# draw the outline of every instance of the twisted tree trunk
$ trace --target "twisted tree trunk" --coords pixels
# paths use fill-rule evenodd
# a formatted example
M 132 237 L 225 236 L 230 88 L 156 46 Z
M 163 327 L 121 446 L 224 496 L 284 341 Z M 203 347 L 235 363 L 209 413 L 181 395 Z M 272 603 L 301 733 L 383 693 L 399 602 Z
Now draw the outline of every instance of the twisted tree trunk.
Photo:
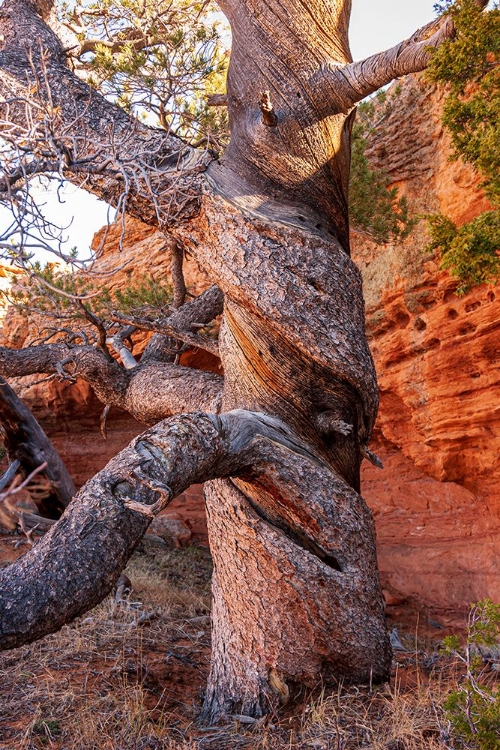
M 181 368 L 163 363 L 159 345 L 138 372 L 121 376 L 119 389 L 106 380 L 105 391 L 140 413 L 142 397 L 149 419 L 158 414 L 163 392 L 165 413 L 175 413 L 174 382 L 182 409 L 200 397 L 203 409 L 220 409 L 220 417 L 197 413 L 154 427 L 91 481 L 30 558 L 9 573 L 1 572 L 0 629 L 6 648 L 44 634 L 89 606 L 106 594 L 146 527 L 158 480 L 164 503 L 190 481 L 214 480 L 207 486 L 209 534 L 214 563 L 213 645 L 212 664 L 203 712 L 206 720 L 215 721 L 235 712 L 258 716 L 287 699 L 294 683 L 314 684 L 340 678 L 357 681 L 382 680 L 388 676 L 391 657 L 376 563 L 373 519 L 359 493 L 361 458 L 377 461 L 367 448 L 378 409 L 375 371 L 365 337 L 361 277 L 349 256 L 347 195 L 351 127 L 356 102 L 394 77 L 426 67 L 430 48 L 454 33 L 447 19 L 435 21 L 390 51 L 352 64 L 347 40 L 350 0 L 220 0 L 232 27 L 233 45 L 227 90 L 232 142 L 221 159 L 210 164 L 178 141 L 140 125 L 132 135 L 127 116 L 79 82 L 65 64 L 63 48 L 38 15 L 48 18 L 51 0 L 5 0 L 0 16 L 5 42 L 0 87 L 22 98 L 27 63 L 20 64 L 25 39 L 37 34 L 48 51 L 43 62 L 59 114 L 78 131 L 81 117 L 93 138 L 111 129 L 129 134 L 123 141 L 124 160 L 154 154 L 154 196 L 136 186 L 127 196 L 128 210 L 164 227 L 196 257 L 225 296 L 219 348 L 224 370 L 224 382 L 193 373 L 185 384 Z M 122 188 L 109 158 L 101 164 L 86 140 L 85 165 L 95 159 L 89 185 L 95 193 L 119 203 Z M 75 180 L 84 163 L 77 155 L 65 166 L 67 178 Z M 36 601 L 28 622 L 22 619 L 24 590 Z M 158 209 L 158 196 L 165 194 L 175 208 L 173 217 Z M 61 569 L 56 540 L 75 554 Z M 33 46 L 30 66 L 43 68 L 40 54 Z M 12 103 L 9 118 L 22 121 L 17 103 Z M 45 356 L 51 368 L 57 356 L 52 348 Z M 17 13 L 22 39 L 11 25 Z M 135 382 L 135 397 L 125 397 Z

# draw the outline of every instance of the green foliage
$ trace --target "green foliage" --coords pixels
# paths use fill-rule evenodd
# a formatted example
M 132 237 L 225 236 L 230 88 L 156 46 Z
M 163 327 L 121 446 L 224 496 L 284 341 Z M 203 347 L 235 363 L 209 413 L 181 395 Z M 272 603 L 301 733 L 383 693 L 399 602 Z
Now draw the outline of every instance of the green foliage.
M 82 320 L 94 325 L 101 324 L 106 328 L 113 324 L 108 322 L 110 313 L 114 311 L 132 316 L 156 318 L 166 316 L 172 312 L 170 307 L 173 297 L 172 286 L 167 282 L 160 282 L 145 275 L 133 280 L 120 289 L 110 289 L 82 272 L 61 272 L 58 264 L 33 262 L 23 282 L 17 284 L 14 290 L 4 293 L 12 304 L 27 315 L 39 314 L 48 316 L 53 321 L 65 321 L 64 326 L 81 328 Z
M 225 108 L 208 108 L 206 100 L 208 94 L 224 90 L 228 59 L 225 41 L 229 36 L 210 2 L 186 0 L 96 0 L 90 3 L 83 0 L 70 1 L 63 4 L 62 19 L 77 32 L 82 48 L 78 63 L 84 69 L 88 82 L 126 109 L 192 142 L 207 137 L 209 145 L 221 148 L 227 135 L 227 115 Z
M 106 290 L 106 297 L 99 299 L 99 309 L 113 308 L 115 310 L 134 315 L 146 315 L 153 311 L 155 316 L 161 316 L 162 312 L 166 314 L 173 297 L 172 287 L 168 284 L 162 284 L 149 277 L 143 277 L 129 284 L 122 290 L 118 289 L 112 293 Z
M 473 0 L 459 0 L 453 5 L 446 4 L 445 11 L 453 17 L 457 38 L 443 43 L 433 54 L 427 75 L 432 81 L 447 84 L 448 92 L 443 113 L 443 122 L 451 135 L 454 158 L 461 158 L 475 167 L 483 177 L 482 186 L 494 207 L 500 206 L 500 12 L 497 5 L 487 12 L 482 12 Z M 459 292 L 465 292 L 473 285 L 497 280 L 500 274 L 500 211 L 494 210 L 485 213 L 458 229 L 448 218 L 439 215 L 429 218 L 432 238 L 430 249 L 439 249 L 443 267 L 460 280 Z
M 446 84 L 449 88 L 443 115 L 443 122 L 451 134 L 455 158 L 460 157 L 477 168 L 484 177 L 484 187 L 489 198 L 496 204 L 500 203 L 500 11 L 497 5 L 487 12 L 482 12 L 473 0 L 459 0 L 446 11 L 453 19 L 456 31 L 456 39 L 445 42 L 434 52 L 427 76 L 433 81 Z
M 500 633 L 500 606 L 485 598 L 472 607 L 470 611 L 466 643 L 462 649 L 458 636 L 449 636 L 443 640 L 443 652 L 456 656 L 466 666 L 466 675 L 457 689 L 451 692 L 444 704 L 445 715 L 450 723 L 453 736 L 457 743 L 454 747 L 472 750 L 500 750 L 500 688 L 486 683 L 486 676 L 483 669 L 484 663 L 483 656 L 489 648 L 498 651 L 498 641 Z
M 389 188 L 390 180 L 384 171 L 371 168 L 366 155 L 366 150 L 374 116 L 376 111 L 373 102 L 363 102 L 358 108 L 357 119 L 353 128 L 351 154 L 351 173 L 349 189 L 349 204 L 350 218 L 353 228 L 360 233 L 365 234 L 378 243 L 404 239 L 415 225 L 416 220 L 410 217 L 408 204 L 405 197 L 398 198 L 397 188 Z M 377 96 L 378 103 L 383 104 L 387 95 L 382 90 Z
M 459 280 L 458 294 L 463 294 L 475 285 L 495 282 L 500 275 L 500 210 L 493 210 L 480 215 L 470 222 L 458 227 L 447 217 L 441 214 L 435 214 L 428 217 L 431 240 L 428 250 L 438 250 L 441 257 L 441 267 L 448 270 L 451 274 Z

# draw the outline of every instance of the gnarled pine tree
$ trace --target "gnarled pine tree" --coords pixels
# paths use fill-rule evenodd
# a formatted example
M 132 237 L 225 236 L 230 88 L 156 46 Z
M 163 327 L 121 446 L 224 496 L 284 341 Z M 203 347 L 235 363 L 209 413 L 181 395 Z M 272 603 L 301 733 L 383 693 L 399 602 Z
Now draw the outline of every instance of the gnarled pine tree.
M 20 561 L 0 573 L 0 639 L 8 649 L 49 633 L 101 600 L 110 589 L 155 513 L 192 482 L 206 482 L 209 535 L 214 564 L 212 662 L 204 708 L 204 719 L 215 722 L 231 712 L 259 716 L 288 695 L 290 685 L 339 678 L 357 681 L 386 679 L 391 657 L 378 578 L 372 517 L 360 495 L 359 467 L 364 456 L 376 460 L 367 448 L 377 412 L 377 381 L 364 333 L 364 310 L 360 273 L 350 259 L 347 198 L 351 131 L 356 103 L 396 77 L 425 68 L 433 47 L 454 34 L 449 17 L 435 20 L 396 47 L 359 62 L 351 62 L 348 41 L 350 0 L 222 0 L 219 5 L 231 24 L 233 43 L 227 86 L 231 141 L 222 158 L 192 148 L 170 133 L 145 126 L 94 91 L 73 72 L 66 49 L 54 30 L 52 0 L 5 0 L 0 11 L 0 86 L 5 134 L 25 143 L 24 162 L 4 175 L 0 188 L 13 196 L 27 175 L 56 170 L 143 221 L 159 226 L 197 258 L 218 288 L 175 312 L 178 338 L 192 334 L 191 323 L 210 320 L 224 307 L 219 344 L 224 378 L 178 367 L 159 333 L 137 367 L 125 371 L 97 345 L 68 350 L 63 343 L 16 351 L 0 350 L 0 369 L 5 376 L 52 371 L 69 354 L 106 403 L 119 403 L 153 425 L 84 486 L 54 528 Z

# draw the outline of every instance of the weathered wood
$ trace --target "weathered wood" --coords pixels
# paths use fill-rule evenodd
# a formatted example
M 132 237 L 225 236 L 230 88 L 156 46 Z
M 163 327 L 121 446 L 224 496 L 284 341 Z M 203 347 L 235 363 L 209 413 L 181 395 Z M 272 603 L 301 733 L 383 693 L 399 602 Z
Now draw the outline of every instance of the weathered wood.
M 258 414 L 236 411 L 219 417 L 200 413 L 179 416 L 158 424 L 138 437 L 82 488 L 59 521 L 26 556 L 0 572 L 0 648 L 7 649 L 34 640 L 54 631 L 101 600 L 109 592 L 155 514 L 191 484 L 219 477 L 235 476 L 253 471 L 251 467 L 268 464 L 260 446 L 279 444 L 291 455 L 316 461 L 290 432 L 287 426 Z
M 222 391 L 222 378 L 218 374 L 173 365 L 172 339 L 162 334 L 155 334 L 147 344 L 139 365 L 129 370 L 124 369 L 114 360 L 110 361 L 103 351 L 91 345 L 71 346 L 65 343 L 44 344 L 13 350 L 0 346 L 0 370 L 6 378 L 39 373 L 60 373 L 61 362 L 67 362 L 66 366 L 74 375 L 88 381 L 103 404 L 116 406 L 127 411 L 140 422 L 151 424 L 179 412 L 196 410 L 219 411 Z M 181 329 L 187 331 L 187 337 L 192 336 L 193 324 L 208 323 L 222 313 L 223 296 L 218 287 L 212 286 L 198 297 L 172 313 L 168 320 L 174 330 Z M 207 345 L 210 350 L 217 351 L 217 344 L 213 341 L 213 346 Z
M 220 0 L 232 27 L 233 47 L 226 91 L 232 138 L 221 160 L 210 162 L 180 145 L 178 141 L 140 125 L 124 152 L 141 155 L 149 142 L 159 196 L 174 183 L 186 200 L 170 217 L 170 233 L 198 260 L 225 297 L 219 349 L 225 376 L 215 381 L 210 374 L 190 375 L 168 362 L 163 339 L 155 338 L 141 364 L 131 370 L 119 397 L 131 412 L 150 420 L 163 408 L 183 410 L 198 399 L 215 411 L 242 410 L 216 417 L 203 414 L 179 417 L 142 435 L 82 490 L 79 499 L 37 547 L 9 573 L 3 611 L 4 643 L 9 647 L 48 632 L 98 601 L 109 589 L 148 523 L 142 504 L 157 497 L 149 485 L 158 480 L 178 492 L 190 482 L 218 478 L 207 490 L 210 541 L 215 563 L 212 665 L 204 709 L 205 720 L 217 721 L 231 714 L 260 715 L 288 697 L 295 683 L 316 684 L 339 676 L 357 681 L 386 679 L 391 657 L 376 566 L 373 521 L 359 494 L 360 464 L 368 449 L 378 404 L 374 367 L 364 334 L 364 312 L 360 274 L 349 258 L 348 195 L 350 139 L 355 103 L 374 86 L 427 64 L 428 49 L 454 32 L 448 23 L 440 21 L 397 47 L 360 63 L 352 63 L 348 42 L 350 0 Z M 130 118 L 93 93 L 68 70 L 60 43 L 32 10 L 37 7 L 46 19 L 50 0 L 6 0 L 0 11 L 0 32 L 5 33 L 0 89 L 14 84 L 26 93 L 25 39 L 40 38 L 48 50 L 49 79 L 63 120 L 77 106 L 94 134 L 101 134 L 116 116 L 119 132 L 130 133 Z M 130 211 L 153 224 L 169 220 L 152 196 L 138 189 L 126 199 Z M 122 189 L 111 172 L 89 176 L 91 189 L 115 204 Z M 34 611 L 22 622 L 26 599 Z M 33 48 L 35 67 L 42 65 L 40 52 Z M 179 399 L 175 405 L 175 378 L 179 378 Z M 141 471 L 142 483 L 130 474 L 134 468 Z M 65 176 L 77 180 L 70 168 Z
M 30 411 L 4 379 L 0 375 L 0 420 L 4 433 L 4 441 L 11 460 L 18 460 L 24 477 L 28 475 L 46 461 L 47 467 L 42 474 L 49 480 L 51 491 L 48 496 L 35 500 L 40 514 L 45 517 L 55 519 L 59 517 L 70 502 L 75 493 L 74 484 L 56 450 Z

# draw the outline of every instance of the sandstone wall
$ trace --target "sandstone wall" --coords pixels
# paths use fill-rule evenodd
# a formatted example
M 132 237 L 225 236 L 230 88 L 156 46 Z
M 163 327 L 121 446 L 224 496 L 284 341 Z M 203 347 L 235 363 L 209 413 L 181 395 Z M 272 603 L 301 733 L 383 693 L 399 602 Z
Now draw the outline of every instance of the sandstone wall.
M 379 247 L 354 237 L 354 256 L 363 271 L 367 304 L 367 331 L 378 374 L 381 403 L 374 448 L 384 462 L 384 471 L 363 465 L 363 491 L 376 516 L 382 579 L 387 587 L 435 608 L 454 610 L 487 595 L 500 602 L 500 288 L 483 286 L 457 298 L 453 281 L 424 250 L 428 239 L 423 221 L 403 245 Z M 467 165 L 449 160 L 451 146 L 439 120 L 443 94 L 413 77 L 389 91 L 389 105 L 370 148 L 371 161 L 387 169 L 393 183 L 406 194 L 415 212 L 441 211 L 460 224 L 490 207 L 478 186 L 479 178 Z

